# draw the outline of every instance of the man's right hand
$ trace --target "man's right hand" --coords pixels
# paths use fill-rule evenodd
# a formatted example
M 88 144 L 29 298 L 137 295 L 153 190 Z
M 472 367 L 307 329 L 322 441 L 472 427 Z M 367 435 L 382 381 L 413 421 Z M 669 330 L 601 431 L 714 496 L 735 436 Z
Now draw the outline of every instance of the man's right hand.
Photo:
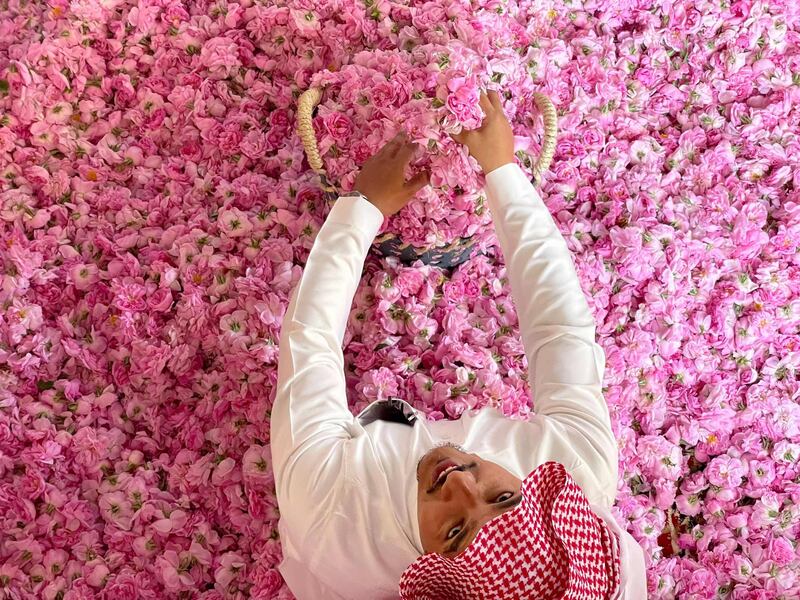
M 504 112 L 499 95 L 495 90 L 488 93 L 481 92 L 480 105 L 486 115 L 480 128 L 473 130 L 464 130 L 460 133 L 450 136 L 456 141 L 466 146 L 471 154 L 479 163 L 485 175 L 506 164 L 514 162 L 514 138 L 512 128 Z

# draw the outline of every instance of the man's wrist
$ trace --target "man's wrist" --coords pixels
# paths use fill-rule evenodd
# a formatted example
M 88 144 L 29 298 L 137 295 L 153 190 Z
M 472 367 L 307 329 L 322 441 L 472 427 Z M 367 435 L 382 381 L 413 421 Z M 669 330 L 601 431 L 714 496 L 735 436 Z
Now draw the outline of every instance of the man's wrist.
M 386 217 L 390 216 L 381 206 L 380 202 L 374 199 L 368 196 L 364 193 L 358 190 L 354 190 L 346 195 L 351 196 L 359 196 L 374 206 Z
M 365 196 L 361 194 L 347 193 L 339 196 L 325 221 L 336 222 L 355 226 L 374 238 L 385 219 L 381 210 L 371 202 L 364 200 Z
M 371 202 L 367 196 L 362 192 L 358 190 L 352 190 L 352 191 L 342 194 L 341 197 L 360 197 L 367 201 Z
M 485 176 L 505 165 L 515 162 L 513 157 L 494 161 L 481 166 Z

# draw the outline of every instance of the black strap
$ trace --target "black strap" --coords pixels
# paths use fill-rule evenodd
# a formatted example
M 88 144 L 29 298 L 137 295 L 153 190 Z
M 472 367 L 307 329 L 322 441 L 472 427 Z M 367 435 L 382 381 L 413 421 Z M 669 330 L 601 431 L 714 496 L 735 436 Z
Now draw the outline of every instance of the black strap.
M 365 426 L 377 420 L 395 422 L 411 426 L 413 425 L 417 418 L 412 409 L 406 404 L 396 399 L 388 399 L 373 403 L 359 418 L 361 424 Z

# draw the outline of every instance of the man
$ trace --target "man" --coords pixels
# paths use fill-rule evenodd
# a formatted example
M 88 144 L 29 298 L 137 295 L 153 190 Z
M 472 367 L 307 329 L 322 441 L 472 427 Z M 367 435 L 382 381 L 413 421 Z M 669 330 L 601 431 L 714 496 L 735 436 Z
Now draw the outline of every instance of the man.
M 284 318 L 280 343 L 278 386 L 272 417 L 271 444 L 284 557 L 279 569 L 299 600 L 410 598 L 646 598 L 643 552 L 630 535 L 618 526 L 610 512 L 617 488 L 617 448 L 602 390 L 606 356 L 594 339 L 595 325 L 565 243 L 540 197 L 515 162 L 512 131 L 496 92 L 480 96 L 486 117 L 480 129 L 453 136 L 467 147 L 486 175 L 487 196 L 506 263 L 529 367 L 536 414 L 525 421 L 507 419 L 491 406 L 465 414 L 458 420 L 429 422 L 403 401 L 375 402 L 356 418 L 348 411 L 341 344 L 365 257 L 384 218 L 400 210 L 427 181 L 427 173 L 404 182 L 404 170 L 415 148 L 400 135 L 364 164 L 354 186 L 359 194 L 339 197 L 318 235 Z

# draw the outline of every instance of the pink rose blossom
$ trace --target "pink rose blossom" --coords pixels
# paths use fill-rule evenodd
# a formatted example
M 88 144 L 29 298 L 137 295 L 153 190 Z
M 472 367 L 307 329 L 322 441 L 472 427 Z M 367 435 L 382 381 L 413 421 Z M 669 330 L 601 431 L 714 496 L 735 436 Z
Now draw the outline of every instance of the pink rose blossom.
M 786 566 L 797 560 L 797 555 L 795 546 L 791 541 L 781 537 L 771 539 L 768 546 L 768 557 L 778 565 L 782 567 Z
M 200 51 L 200 58 L 203 65 L 207 70 L 209 76 L 215 79 L 220 79 L 228 77 L 241 65 L 238 54 L 238 48 L 233 39 L 222 37 L 216 37 L 204 42 Z
M 252 229 L 252 225 L 247 215 L 238 209 L 232 208 L 221 213 L 219 217 L 220 228 L 224 233 L 230 237 L 237 237 L 246 236 Z
M 245 453 L 242 459 L 244 477 L 249 480 L 261 483 L 265 483 L 269 481 L 271 477 L 271 468 L 272 464 L 270 451 L 269 447 L 262 446 L 254 443 Z
M 712 458 L 707 471 L 707 475 L 710 483 L 722 487 L 734 487 L 739 485 L 747 472 L 746 466 L 738 459 L 725 455 Z

